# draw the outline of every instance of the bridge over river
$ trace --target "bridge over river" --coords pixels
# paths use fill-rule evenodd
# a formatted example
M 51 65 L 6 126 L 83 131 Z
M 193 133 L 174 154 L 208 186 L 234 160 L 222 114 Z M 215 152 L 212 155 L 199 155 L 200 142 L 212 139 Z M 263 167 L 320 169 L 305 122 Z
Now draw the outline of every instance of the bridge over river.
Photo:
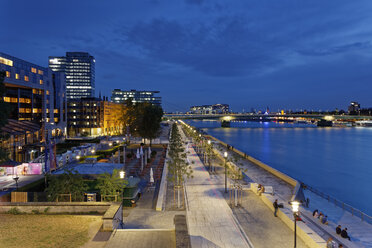
M 323 120 L 331 122 L 337 122 L 354 123 L 360 121 L 368 121 L 372 120 L 372 116 L 346 115 L 337 115 L 315 114 L 262 114 L 240 113 L 230 113 L 226 114 L 165 114 L 164 117 L 171 119 L 186 119 L 213 120 L 217 120 L 221 121 L 222 126 L 229 126 L 230 121 L 280 121 L 287 122 L 310 121 L 314 123 Z

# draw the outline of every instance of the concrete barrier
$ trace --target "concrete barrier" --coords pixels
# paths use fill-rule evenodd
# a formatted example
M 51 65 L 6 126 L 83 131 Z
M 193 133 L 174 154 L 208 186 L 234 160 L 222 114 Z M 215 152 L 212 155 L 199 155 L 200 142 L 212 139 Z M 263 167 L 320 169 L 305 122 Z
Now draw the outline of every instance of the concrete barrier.
M 43 202 L 36 202 L 18 203 L 0 202 L 0 213 L 6 213 L 13 208 L 17 208 L 20 212 L 25 213 L 32 213 L 36 211 L 41 213 L 48 212 L 46 213 L 57 214 L 67 213 L 69 214 L 94 213 L 98 213 L 102 214 L 106 212 L 109 208 L 111 204 L 103 202 Z
M 123 211 L 122 204 L 120 203 L 112 203 L 111 205 L 105 213 L 103 217 L 102 218 L 103 221 L 102 228 L 103 231 L 113 231 L 113 230 L 118 228 L 122 225 L 123 221 Z
M 157 201 L 156 206 L 156 211 L 161 211 L 164 209 L 166 200 L 167 185 L 168 165 L 168 158 L 169 160 L 168 151 L 169 151 L 168 148 L 167 148 L 165 160 L 163 170 L 160 184 L 159 189 Z M 170 131 L 169 139 L 170 141 L 171 136 L 171 132 Z

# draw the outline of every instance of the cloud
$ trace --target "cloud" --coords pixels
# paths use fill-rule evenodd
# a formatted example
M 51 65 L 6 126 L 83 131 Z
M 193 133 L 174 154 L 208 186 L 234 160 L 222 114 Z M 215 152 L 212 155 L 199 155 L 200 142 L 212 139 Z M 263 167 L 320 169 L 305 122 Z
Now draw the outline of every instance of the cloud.
M 369 49 L 371 49 L 372 46 L 370 41 L 365 41 L 367 42 L 356 42 L 348 44 L 337 46 L 319 49 L 316 49 L 297 51 L 301 54 L 311 56 L 324 56 L 337 54 L 362 50 Z

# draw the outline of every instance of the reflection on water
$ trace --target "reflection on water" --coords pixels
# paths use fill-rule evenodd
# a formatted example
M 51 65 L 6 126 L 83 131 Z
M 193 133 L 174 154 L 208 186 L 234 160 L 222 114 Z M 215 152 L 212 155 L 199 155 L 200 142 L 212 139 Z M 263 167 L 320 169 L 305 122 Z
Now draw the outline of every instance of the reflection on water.
M 202 128 L 206 132 L 281 171 L 297 179 L 315 187 L 367 213 L 372 216 L 372 198 L 369 192 L 372 187 L 372 158 L 370 154 L 372 150 L 372 128 L 318 128 L 314 126 L 305 124 L 245 122 L 231 122 L 231 128 L 220 128 L 220 123 L 215 121 L 187 121 L 191 125 Z

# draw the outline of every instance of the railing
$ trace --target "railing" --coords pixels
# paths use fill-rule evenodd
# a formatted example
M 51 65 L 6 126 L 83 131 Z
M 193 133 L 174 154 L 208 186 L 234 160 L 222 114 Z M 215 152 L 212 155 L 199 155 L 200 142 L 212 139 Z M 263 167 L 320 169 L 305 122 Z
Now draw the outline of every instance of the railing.
M 351 213 L 352 215 L 357 217 L 361 219 L 361 221 L 364 221 L 370 224 L 372 224 L 372 217 L 357 209 L 347 204 L 336 199 L 331 196 L 324 193 L 308 185 L 304 185 L 304 189 L 307 189 L 321 197 L 327 200 L 328 200 L 328 202 L 335 204 L 335 206 L 342 208 L 345 211 L 347 211 Z

